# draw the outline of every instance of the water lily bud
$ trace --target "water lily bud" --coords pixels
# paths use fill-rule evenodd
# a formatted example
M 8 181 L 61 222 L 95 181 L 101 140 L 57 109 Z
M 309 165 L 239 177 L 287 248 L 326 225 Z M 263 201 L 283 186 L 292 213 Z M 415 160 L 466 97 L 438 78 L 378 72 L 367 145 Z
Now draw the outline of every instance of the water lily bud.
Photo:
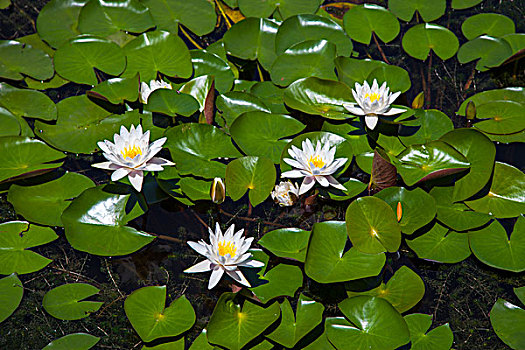
M 402 207 L 401 202 L 398 202 L 397 205 L 397 221 L 400 222 L 402 218 Z
M 210 191 L 210 196 L 212 201 L 217 204 L 220 204 L 224 202 L 226 194 L 225 193 L 225 186 L 223 181 L 222 178 L 216 177 L 213 181 Z
M 470 101 L 467 103 L 465 115 L 468 120 L 474 120 L 476 117 L 476 107 L 474 102 L 472 101 Z
M 299 197 L 299 188 L 297 184 L 294 184 L 290 181 L 282 181 L 277 185 L 275 185 L 274 191 L 271 192 L 271 196 L 274 201 L 282 207 L 287 206 L 292 206 L 296 202 Z
M 423 108 L 425 99 L 424 98 L 424 92 L 420 92 L 414 99 L 412 102 L 412 108 L 415 109 L 419 109 Z

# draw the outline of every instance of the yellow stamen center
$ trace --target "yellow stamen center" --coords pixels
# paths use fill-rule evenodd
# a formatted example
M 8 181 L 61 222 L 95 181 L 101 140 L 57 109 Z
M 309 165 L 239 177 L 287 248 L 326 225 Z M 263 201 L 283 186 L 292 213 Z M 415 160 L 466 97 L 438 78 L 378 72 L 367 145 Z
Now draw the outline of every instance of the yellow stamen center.
M 236 253 L 237 248 L 236 248 L 234 243 L 230 241 L 220 241 L 218 244 L 218 252 L 220 256 L 224 256 L 228 254 L 232 257 L 234 257 Z
M 132 159 L 136 157 L 138 155 L 142 155 L 142 151 L 141 148 L 134 144 L 133 147 L 129 146 L 124 148 L 121 152 L 123 158 L 128 158 Z
M 380 98 L 381 97 L 380 94 L 376 93 L 367 93 L 365 96 L 365 98 L 369 98 L 371 103 L 375 102 L 373 101 L 378 101 Z
M 309 159 L 309 163 L 311 163 L 317 168 L 322 168 L 325 164 L 325 163 L 320 155 L 319 155 L 314 156 L 316 157 L 312 156 Z

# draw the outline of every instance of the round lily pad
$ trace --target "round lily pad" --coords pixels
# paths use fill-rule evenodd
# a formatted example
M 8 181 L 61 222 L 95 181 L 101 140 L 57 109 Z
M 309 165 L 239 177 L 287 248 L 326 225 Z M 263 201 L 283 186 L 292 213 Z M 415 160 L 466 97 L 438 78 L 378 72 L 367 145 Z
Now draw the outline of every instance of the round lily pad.
M 38 35 L 51 46 L 57 48 L 68 41 L 69 39 L 81 34 L 78 30 L 78 16 L 82 8 L 90 0 L 76 0 L 72 1 L 56 0 L 51 0 L 45 5 L 39 13 L 36 23 Z
M 18 80 L 23 79 L 25 75 L 41 80 L 46 80 L 51 78 L 54 73 L 52 61 L 48 54 L 41 50 L 34 48 L 30 45 L 23 44 L 17 41 L 9 40 L 0 40 L 0 77 L 5 79 Z
M 238 91 L 231 91 L 224 94 L 219 95 L 216 100 L 216 108 L 222 112 L 221 118 L 222 117 L 228 126 L 231 126 L 235 119 L 243 113 L 253 111 L 261 111 L 269 113 L 271 112 L 264 101 L 258 97 L 250 93 Z M 270 81 L 270 84 L 274 85 Z
M 371 254 L 375 254 L 388 251 L 393 252 L 397 251 L 401 242 L 401 231 L 394 212 L 388 204 L 381 199 L 374 197 L 364 197 L 354 200 L 348 207 L 346 213 L 346 222 L 348 235 L 353 245 L 363 253 Z
M 437 139 L 448 132 L 454 130 L 454 125 L 448 116 L 439 110 L 429 109 L 431 110 L 416 110 L 414 115 L 419 123 L 419 129 L 413 134 L 409 136 L 399 136 L 404 145 L 420 144 L 429 142 Z
M 305 263 L 305 271 L 308 276 L 319 283 L 332 283 L 353 280 L 378 275 L 382 269 L 386 260 L 384 253 L 376 254 L 366 254 L 354 247 L 345 252 L 345 247 L 347 240 L 347 234 L 344 222 L 334 221 L 326 221 L 314 225 Z
M 469 8 L 475 6 L 483 1 L 481 0 L 452 0 L 452 8 L 458 10 Z
M 446 28 L 435 24 L 426 23 L 413 26 L 407 31 L 403 37 L 402 42 L 403 49 L 412 57 L 422 60 L 426 60 L 431 50 L 444 61 L 454 56 L 458 50 L 459 46 L 459 42 L 455 34 Z M 426 3 L 432 3 L 427 1 Z
M 186 93 L 182 93 L 168 89 L 157 89 L 150 94 L 148 98 L 148 102 L 145 109 L 151 112 L 155 112 L 165 114 L 171 116 L 181 115 L 186 116 L 190 116 L 194 113 L 199 110 L 200 106 L 198 101 L 192 96 Z
M 267 249 L 278 257 L 293 259 L 301 262 L 305 262 L 307 249 L 311 231 L 307 231 L 296 228 L 284 228 L 268 232 L 257 242 L 263 247 Z
M 6 277 L 0 279 L 0 323 L 9 317 L 18 307 L 22 299 L 24 290 L 23 285 L 15 273 L 13 273 Z
M 459 48 L 457 55 L 458 61 L 463 64 L 479 59 L 476 65 L 476 69 L 480 71 L 485 71 L 490 68 L 499 66 L 513 54 L 512 48 L 508 42 L 502 39 L 483 35 L 465 43 Z
M 135 199 L 130 200 L 130 195 L 115 194 L 104 191 L 104 187 L 99 186 L 95 188 L 89 188 L 76 198 L 62 214 L 62 221 L 64 225 L 66 237 L 73 248 L 96 255 L 109 256 L 126 255 L 134 252 L 151 242 L 155 237 L 125 225 L 131 220 L 139 216 L 143 213 Z
M 7 136 L 19 136 L 21 132 L 21 126 L 17 117 L 8 110 L 0 106 L 0 125 L 2 125 L 2 129 L 0 129 L 0 137 Z
M 222 58 L 205 50 L 191 50 L 190 53 L 194 70 L 194 77 L 205 75 L 213 75 L 215 78 L 215 87 L 220 93 L 224 93 L 232 89 L 234 78 L 235 78 L 231 68 Z
M 262 1 L 238 0 L 238 4 L 241 11 L 246 17 L 269 17 L 276 9 L 282 18 L 285 19 L 291 16 L 299 14 L 306 14 L 315 13 L 322 1 L 318 0 L 283 0 L 275 1 L 277 0 Z
M 150 12 L 153 17 L 155 23 L 159 29 L 165 30 L 173 33 L 177 33 L 179 23 L 183 24 L 187 28 L 198 36 L 202 36 L 211 32 L 215 29 L 215 25 L 217 21 L 217 17 L 213 4 L 206 0 L 194 0 L 190 1 L 180 0 L 173 0 L 169 1 L 161 0 L 147 0 L 142 2 L 148 7 Z
M 507 34 L 515 33 L 515 24 L 510 18 L 500 14 L 492 13 L 480 13 L 469 17 L 464 21 L 461 28 L 464 35 L 469 41 L 483 34 L 494 37 L 501 37 Z
M 140 288 L 127 297 L 124 303 L 124 308 L 128 319 L 143 341 L 148 342 L 163 337 L 174 337 L 186 331 L 192 327 L 195 321 L 195 313 L 192 306 L 184 295 L 175 300 L 167 307 L 165 306 L 166 298 L 166 286 L 152 286 Z
M 448 350 L 453 346 L 454 337 L 452 332 L 448 323 L 435 328 L 429 331 L 432 324 L 432 315 L 420 314 L 411 314 L 404 317 L 410 332 L 411 349 L 416 350 L 426 350 L 430 349 L 435 350 Z
M 523 112 L 524 105 L 520 103 L 512 101 L 495 101 L 493 102 L 487 102 L 476 107 L 476 118 L 481 119 L 490 118 L 487 120 L 483 120 L 475 124 L 476 129 L 486 133 L 497 134 L 510 134 L 525 130 L 525 116 Z
M 384 42 L 387 43 L 393 40 L 399 34 L 400 28 L 399 22 L 393 14 L 383 7 L 373 4 L 363 4 L 365 5 L 352 7 L 344 16 L 344 28 L 351 38 L 356 41 L 365 44 L 369 46 L 373 32 Z
M 80 301 L 98 293 L 100 290 L 94 286 L 84 283 L 68 283 L 52 289 L 45 294 L 42 304 L 45 310 L 54 317 L 63 320 L 76 320 L 88 317 L 90 313 L 97 312 L 103 303 L 102 302 L 88 301 Z
M 108 101 L 113 104 L 118 104 L 122 103 L 126 100 L 127 101 L 133 102 L 137 100 L 139 94 L 140 80 L 138 74 L 134 77 L 126 78 L 111 78 L 99 84 L 90 91 L 86 93 L 90 96 Z
M 446 7 L 446 0 L 430 0 L 432 1 L 424 0 L 389 0 L 388 4 L 389 10 L 393 12 L 397 17 L 407 22 L 410 22 L 415 12 L 417 11 L 425 23 L 426 22 L 431 22 L 441 17 L 445 13 Z
M 12 273 L 23 274 L 35 272 L 40 270 L 53 261 L 27 249 L 37 246 L 43 245 L 53 241 L 58 238 L 54 231 L 50 228 L 35 225 L 31 225 L 27 222 L 19 221 L 12 221 L 0 224 L 0 274 L 8 275 Z
M 209 101 L 213 102 L 215 79 L 213 75 L 205 75 L 194 78 L 186 83 L 180 88 L 180 92 L 192 96 L 199 104 L 199 112 L 205 111 L 206 107 L 210 103 Z M 213 112 L 213 105 L 211 109 Z
M 487 90 L 476 94 L 468 98 L 461 104 L 459 110 L 458 108 L 457 114 L 464 116 L 466 107 L 468 103 L 472 101 L 477 106 L 490 102 L 501 100 L 502 101 L 512 101 L 520 103 L 525 105 L 525 88 L 521 87 L 507 87 L 509 88 L 501 89 Z
M 28 89 L 19 89 L 4 83 L 0 83 L 0 106 L 4 107 L 13 114 L 19 117 L 24 117 L 33 118 L 50 121 L 57 119 L 57 110 L 53 101 L 46 95 L 42 92 Z M 31 104 L 27 102 L 31 100 Z
M 263 81 L 255 84 L 250 88 L 249 92 L 264 101 L 264 102 L 273 113 L 284 114 L 288 113 L 283 101 L 284 89 L 280 88 L 272 83 L 271 81 Z
M 510 347 L 514 349 L 520 349 L 525 347 L 525 336 L 523 332 L 525 325 L 525 310 L 520 307 L 500 298 L 495 303 L 490 312 L 490 318 L 491 324 L 495 332 L 502 341 Z
M 68 350 L 72 349 L 81 350 L 86 350 L 90 349 L 97 344 L 100 338 L 94 336 L 89 334 L 83 333 L 75 333 L 73 334 L 69 334 L 60 338 L 54 340 L 45 347 L 44 346 L 43 350 Z
M 301 269 L 297 266 L 290 265 L 281 263 L 267 272 L 265 268 L 258 273 L 258 280 L 253 282 L 250 289 L 261 302 L 265 303 L 279 296 L 288 296 L 293 297 L 295 293 L 303 284 L 303 277 Z

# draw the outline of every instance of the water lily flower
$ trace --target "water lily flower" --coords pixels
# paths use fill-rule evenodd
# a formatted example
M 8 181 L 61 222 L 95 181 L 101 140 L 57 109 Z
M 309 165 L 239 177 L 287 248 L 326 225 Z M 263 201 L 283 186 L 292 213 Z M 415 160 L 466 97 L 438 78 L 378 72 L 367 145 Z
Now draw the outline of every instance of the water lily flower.
M 275 189 L 271 192 L 271 196 L 274 201 L 282 207 L 287 206 L 292 206 L 297 200 L 299 196 L 299 188 L 297 184 L 295 184 L 288 180 L 289 181 L 282 181 L 277 185 L 275 185 Z
M 226 195 L 225 190 L 225 186 L 223 180 L 219 177 L 215 177 L 212 183 L 210 190 L 210 196 L 213 203 L 220 204 L 224 202 Z
M 151 80 L 149 84 L 149 86 L 146 82 L 141 82 L 140 91 L 140 101 L 145 104 L 147 103 L 149 95 L 154 91 L 158 89 L 172 89 L 172 85 L 162 80 Z
M 188 244 L 197 252 L 208 259 L 200 262 L 184 271 L 186 273 L 197 273 L 201 272 L 212 271 L 208 286 L 208 289 L 215 287 L 225 272 L 236 281 L 245 286 L 252 287 L 246 279 L 238 267 L 263 267 L 264 263 L 251 259 L 252 255 L 248 251 L 253 240 L 253 237 L 247 238 L 242 237 L 244 230 L 243 228 L 234 234 L 235 224 L 231 225 L 226 231 L 224 236 L 218 223 L 217 222 L 215 233 L 209 227 L 209 239 L 211 244 L 207 244 L 204 240 L 198 242 L 188 241 Z
M 299 195 L 303 194 L 313 187 L 316 181 L 324 187 L 332 186 L 338 189 L 345 190 L 347 189 L 341 184 L 331 175 L 349 159 L 345 158 L 340 158 L 334 159 L 336 148 L 335 146 L 331 148 L 329 142 L 325 142 L 323 146 L 318 140 L 315 149 L 310 139 L 306 139 L 302 144 L 302 150 L 293 145 L 287 151 L 293 159 L 287 158 L 282 159 L 288 164 L 296 169 L 282 173 L 281 177 L 288 178 L 297 178 L 304 177 L 299 191 Z
M 376 78 L 374 80 L 371 88 L 365 80 L 362 86 L 358 83 L 355 84 L 355 90 L 352 88 L 352 93 L 357 103 L 358 104 L 342 104 L 350 113 L 357 115 L 364 115 L 367 127 L 372 130 L 376 127 L 378 120 L 378 115 L 395 115 L 406 111 L 406 109 L 396 108 L 390 107 L 390 106 L 400 94 L 400 91 L 393 93 L 390 92 L 385 81 L 379 88 Z
M 109 170 L 114 170 L 111 176 L 112 181 L 117 181 L 126 176 L 134 188 L 140 192 L 142 187 L 144 171 L 162 171 L 164 166 L 175 165 L 171 161 L 158 157 L 154 157 L 161 149 L 167 138 L 164 137 L 155 141 L 150 145 L 149 141 L 150 135 L 149 131 L 143 133 L 141 124 L 136 127 L 132 124 L 129 133 L 125 126 L 121 126 L 120 130 L 120 134 L 114 134 L 114 143 L 107 140 L 101 141 L 97 143 L 98 147 L 103 151 L 103 155 L 108 161 L 91 165 L 94 167 Z

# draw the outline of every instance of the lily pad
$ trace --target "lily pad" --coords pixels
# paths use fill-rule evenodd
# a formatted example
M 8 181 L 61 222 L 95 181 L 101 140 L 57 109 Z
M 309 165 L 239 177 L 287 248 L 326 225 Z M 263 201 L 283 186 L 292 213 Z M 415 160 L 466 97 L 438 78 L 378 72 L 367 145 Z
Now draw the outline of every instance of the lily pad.
M 108 256 L 126 255 L 134 252 L 151 242 L 155 237 L 125 225 L 131 220 L 139 216 L 143 213 L 139 205 L 130 201 L 130 195 L 115 194 L 104 191 L 104 187 L 100 187 L 89 188 L 76 198 L 62 214 L 62 221 L 64 225 L 66 238 L 75 249 L 97 255 Z
M 453 344 L 454 337 L 452 332 L 448 323 L 435 328 L 428 332 L 432 324 L 432 315 L 420 314 L 411 314 L 404 317 L 409 329 L 410 333 L 411 349 L 416 350 L 450 350 Z
M 238 117 L 230 127 L 230 132 L 234 140 L 247 155 L 258 156 L 270 158 L 275 163 L 279 163 L 281 154 L 283 149 L 290 140 L 284 139 L 284 137 L 296 134 L 303 130 L 307 126 L 289 116 L 280 114 L 273 114 L 257 111 L 253 111 L 244 113 Z
M 406 266 L 401 266 L 388 281 L 385 285 L 383 281 L 380 286 L 369 291 L 361 292 L 356 292 L 348 291 L 347 293 L 349 297 L 353 297 L 361 295 L 367 295 L 382 298 L 386 300 L 400 313 L 406 312 L 416 305 L 423 297 L 425 293 L 425 286 L 423 281 L 418 274 Z
M 489 226 L 477 231 L 469 232 L 470 247 L 477 258 L 487 265 L 497 268 L 518 273 L 525 270 L 525 262 L 523 258 L 525 251 L 525 218 L 521 215 L 514 225 L 514 229 L 509 239 L 505 230 L 501 224 L 497 221 L 492 222 Z
M 476 94 L 468 98 L 461 104 L 459 110 L 458 108 L 457 114 L 464 116 L 467 104 L 471 101 L 477 106 L 479 106 L 485 103 L 501 100 L 502 101 L 512 101 L 520 103 L 525 105 L 525 88 L 521 87 L 507 87 L 509 88 L 501 89 L 487 90 Z
M 125 100 L 128 101 L 133 102 L 137 100 L 139 93 L 140 80 L 138 74 L 134 77 L 126 78 L 112 78 L 102 82 L 90 91 L 86 93 L 90 96 L 108 101 L 113 104 L 122 104 Z
M 180 88 L 180 92 L 187 94 L 193 97 L 199 104 L 199 113 L 205 110 L 207 102 L 210 97 L 213 101 L 214 87 L 214 76 L 210 75 L 204 75 L 195 78 L 191 80 L 185 84 Z
M 383 42 L 387 43 L 393 40 L 399 34 L 400 28 L 399 22 L 393 14 L 383 7 L 373 4 L 363 4 L 365 5 L 352 7 L 344 16 L 344 28 L 351 38 L 356 41 L 365 44 L 369 46 L 373 33 L 378 36 Z
M 508 42 L 502 39 L 483 35 L 465 43 L 460 47 L 457 56 L 459 62 L 463 64 L 479 59 L 476 65 L 476 69 L 480 71 L 485 71 L 490 68 L 499 66 L 513 54 L 512 48 Z
M 254 283 L 250 289 L 261 302 L 265 303 L 279 296 L 288 296 L 293 297 L 295 293 L 303 284 L 303 277 L 301 269 L 297 266 L 290 265 L 281 263 L 268 271 L 265 269 L 259 272 L 259 278 L 257 282 L 258 284 Z
M 86 350 L 90 349 L 97 344 L 100 338 L 94 336 L 86 333 L 76 333 L 70 334 L 54 340 L 45 347 L 44 346 L 43 350 L 68 350 L 72 349 L 79 350 Z
M 394 211 L 397 210 L 398 203 L 401 203 L 402 212 L 402 216 L 399 222 L 402 232 L 406 234 L 412 234 L 418 229 L 429 223 L 436 215 L 436 206 L 434 198 L 420 188 L 416 188 L 412 190 L 408 190 L 403 187 L 389 187 L 379 192 L 375 196 L 385 201 Z
M 413 250 L 414 250 L 419 258 L 444 263 L 456 263 L 465 260 L 470 254 L 468 239 L 468 235 L 465 233 L 459 233 L 448 229 L 437 222 L 428 232 L 412 240 L 406 240 L 407 245 Z
M 441 60 L 446 60 L 454 56 L 458 50 L 459 46 L 459 42 L 455 34 L 446 28 L 435 24 L 426 23 L 413 26 L 407 31 L 403 37 L 402 42 L 403 49 L 412 57 L 425 61 L 427 58 L 431 49 Z M 429 4 L 434 2 L 424 1 Z M 392 2 L 388 3 L 391 7 Z M 445 3 L 443 0 L 443 6 Z
M 34 48 L 30 45 L 23 44 L 19 42 L 11 40 L 0 40 L 0 77 L 13 80 L 22 80 L 25 75 L 41 80 L 46 80 L 51 78 L 54 73 L 52 61 L 48 54 L 41 50 Z
M 337 305 L 349 321 L 342 317 L 327 319 L 325 326 L 327 330 L 327 336 L 330 341 L 337 349 L 344 350 L 355 350 L 376 349 L 393 350 L 409 342 L 409 329 L 403 318 L 388 301 L 381 298 L 366 296 L 357 296 L 359 297 L 347 298 Z
M 2 129 L 0 129 L 0 137 L 7 136 L 19 136 L 21 132 L 21 126 L 19 122 L 19 118 L 13 114 L 8 110 L 0 106 L 0 125 L 2 125 Z
M 485 133 L 498 134 L 510 134 L 525 130 L 525 117 L 523 113 L 524 104 L 512 101 L 495 101 L 493 102 L 487 102 L 476 107 L 476 118 L 481 119 L 490 118 L 487 120 L 483 120 L 475 124 L 475 128 Z
M 72 198 L 78 197 L 85 189 L 96 186 L 88 177 L 72 172 L 68 172 L 59 179 L 33 186 L 22 186 L 14 184 L 10 187 L 7 200 L 13 205 L 17 214 L 21 215 L 27 220 L 39 224 L 51 226 L 62 226 L 61 217 L 63 211 L 70 203 Z
M 499 298 L 490 311 L 490 318 L 491 324 L 495 332 L 502 341 L 510 347 L 514 349 L 520 349 L 525 347 L 525 336 L 523 332 L 523 327 L 525 327 L 525 310 L 520 307 L 500 298 Z
M 348 206 L 346 213 L 346 222 L 348 235 L 353 245 L 359 250 L 364 253 L 375 254 L 388 251 L 393 252 L 397 251 L 401 242 L 401 231 L 394 212 L 386 202 L 376 197 L 363 197 L 355 200 Z
M 4 181 L 13 177 L 22 176 L 26 177 L 33 176 L 49 171 L 62 165 L 63 162 L 57 160 L 64 158 L 64 154 L 51 148 L 41 141 L 27 137 L 17 136 L 6 136 L 0 138 L 0 182 Z M 16 153 L 12 151 L 16 149 Z
M 54 288 L 45 294 L 42 304 L 45 310 L 53 317 L 63 320 L 76 320 L 88 317 L 90 313 L 96 312 L 104 302 L 84 301 L 80 301 L 100 292 L 100 290 L 94 286 L 84 283 L 69 283 Z
M 388 4 L 389 10 L 395 14 L 399 18 L 409 23 L 413 17 L 415 12 L 417 11 L 425 23 L 426 22 L 432 22 L 444 15 L 446 8 L 446 0 L 389 0 Z
M 151 112 L 155 112 L 165 114 L 171 116 L 182 115 L 188 117 L 199 110 L 200 106 L 198 101 L 192 96 L 186 93 L 182 93 L 168 89 L 158 89 L 153 91 L 148 98 L 148 103 L 144 108 Z
M 236 293 L 223 293 L 218 301 L 208 324 L 207 331 L 208 341 L 212 344 L 216 344 L 231 350 L 239 350 L 251 340 L 255 338 L 276 321 L 279 319 L 280 313 L 279 303 L 275 302 L 266 307 L 262 307 L 255 304 L 248 300 L 245 300 L 242 306 L 235 300 Z
M 224 178 L 226 173 L 226 164 L 211 160 L 221 157 L 236 158 L 242 156 L 233 145 L 229 136 L 214 126 L 206 124 L 186 123 L 167 130 L 166 135 L 168 139 L 166 146 L 170 151 L 173 161 L 177 163 L 177 168 L 183 176 L 189 174 L 209 178 L 219 177 Z
M 448 116 L 439 110 L 416 110 L 414 115 L 417 119 L 420 128 L 413 134 L 409 136 L 399 136 L 404 145 L 420 144 L 429 142 L 439 138 L 448 132 L 454 130 L 454 125 Z
M 294 15 L 315 13 L 322 1 L 320 0 L 272 0 L 260 1 L 242 0 L 238 0 L 238 4 L 241 11 L 246 17 L 269 17 L 276 9 L 282 18 L 285 19 Z
M 405 183 L 409 186 L 434 178 L 459 172 L 469 168 L 470 164 L 467 158 L 451 146 L 441 141 L 433 141 L 425 144 L 411 145 L 407 149 L 397 156 L 397 160 L 394 164 Z
M 124 305 L 125 312 L 130 322 L 143 341 L 148 342 L 163 337 L 170 337 L 176 336 L 186 331 L 192 327 L 195 321 L 195 313 L 192 306 L 185 296 L 180 297 L 171 303 L 169 307 L 165 307 L 166 291 L 166 286 L 151 286 L 141 288 L 135 291 L 126 298 Z
M 205 50 L 191 50 L 190 53 L 194 70 L 194 77 L 206 75 L 213 75 L 215 78 L 215 87 L 221 94 L 231 90 L 235 77 L 230 67 L 223 59 L 216 55 Z
M 308 276 L 319 283 L 330 283 L 341 282 L 374 276 L 378 275 L 382 269 L 386 260 L 384 253 L 376 254 L 367 254 L 360 252 L 357 248 L 352 247 L 345 253 L 345 247 L 347 239 L 346 226 L 344 222 L 334 221 L 321 222 L 314 225 L 305 263 L 305 271 Z
M 301 262 L 305 262 L 307 249 L 311 231 L 307 231 L 296 228 L 284 228 L 271 231 L 265 234 L 258 242 L 262 247 L 267 249 L 278 257 L 293 259 Z
M 185 348 L 185 340 L 186 339 L 182 338 L 180 339 L 172 342 L 162 343 L 158 345 L 153 346 L 149 346 L 145 345 L 140 349 L 143 350 L 184 350 Z
M 1 279 L 0 280 L 0 323 L 9 317 L 18 307 L 23 297 L 23 293 L 24 289 L 22 283 L 19 279 L 15 273 Z
M 46 244 L 53 241 L 58 238 L 54 231 L 50 228 L 32 225 L 27 222 L 19 221 L 13 221 L 0 224 L 0 274 L 8 275 L 13 273 L 22 274 L 30 273 L 41 270 L 52 261 L 34 252 L 26 249 Z
M 483 1 L 484 0 L 452 0 L 452 8 L 458 10 L 469 8 L 475 6 Z
M 371 87 L 373 80 L 377 80 L 378 84 L 382 84 L 386 81 L 388 86 L 393 93 L 398 91 L 405 92 L 410 89 L 411 83 L 409 75 L 407 71 L 403 68 L 392 65 L 381 65 L 374 69 L 368 76 L 366 80 L 368 81 Z
M 330 42 L 323 40 L 307 40 L 294 45 L 276 58 L 271 68 L 270 74 L 273 83 L 280 86 L 286 86 L 301 78 L 308 77 L 315 77 L 335 80 L 336 78 L 334 71 L 335 69 L 334 60 L 336 56 L 336 46 Z
M 288 86 L 284 93 L 284 101 L 289 107 L 306 113 L 320 116 L 331 119 L 345 119 L 349 118 L 343 105 L 345 103 L 350 103 L 354 101 L 351 90 L 348 86 L 343 83 L 337 81 L 313 77 L 309 77 L 297 80 Z
M 280 344 L 288 348 L 292 348 L 307 334 L 314 329 L 317 325 L 323 321 L 322 315 L 325 308 L 322 304 L 302 294 L 299 297 L 295 314 L 287 298 L 280 304 L 282 318 L 281 322 L 277 328 L 266 337 L 271 340 Z
M 70 40 L 59 48 L 54 55 L 54 63 L 56 71 L 60 76 L 68 80 L 81 84 L 97 85 L 98 81 L 94 69 L 95 68 L 111 75 L 116 76 L 123 72 L 126 66 L 126 58 L 123 51 L 118 45 L 107 39 L 90 35 L 80 35 Z
M 233 201 L 239 200 L 249 189 L 249 200 L 254 207 L 264 201 L 270 194 L 274 186 L 276 179 L 276 171 L 273 163 L 270 159 L 263 157 L 248 156 L 236 159 L 230 162 L 226 169 L 226 189 Z
M 127 57 L 127 65 L 122 77 L 132 77 L 138 72 L 142 81 L 148 81 L 156 79 L 158 72 L 171 77 L 189 78 L 192 74 L 193 68 L 191 62 L 190 54 L 183 40 L 176 35 L 165 31 L 156 30 L 142 34 L 124 46 L 124 50 Z
M 469 207 L 478 212 L 490 214 L 498 218 L 507 218 L 517 216 L 525 212 L 525 174 L 518 169 L 510 165 L 504 163 L 496 162 L 494 167 L 494 171 L 491 184 L 490 189 L 487 195 L 481 198 L 474 200 L 465 202 Z
M 33 118 L 50 121 L 57 119 L 57 110 L 55 104 L 48 96 L 41 92 L 28 89 L 19 89 L 4 83 L 0 83 L 0 106 L 4 107 L 13 114 L 19 117 L 24 117 Z M 31 100 L 31 104 L 27 102 Z
M 283 100 L 284 93 L 284 89 L 280 88 L 272 83 L 271 81 L 263 81 L 255 84 L 250 88 L 249 92 L 257 97 L 264 102 L 273 113 L 284 114 L 288 113 Z
M 511 34 L 515 32 L 515 24 L 509 17 L 495 13 L 480 13 L 469 17 L 464 21 L 461 28 L 464 35 L 469 41 L 483 34 L 494 37 L 501 37 L 507 34 Z
M 222 111 L 222 117 L 228 126 L 231 126 L 235 119 L 243 113 L 253 111 L 261 111 L 269 113 L 271 112 L 264 101 L 258 97 L 250 93 L 237 91 L 231 91 L 224 94 L 219 95 L 216 100 L 216 106 L 218 110 Z

